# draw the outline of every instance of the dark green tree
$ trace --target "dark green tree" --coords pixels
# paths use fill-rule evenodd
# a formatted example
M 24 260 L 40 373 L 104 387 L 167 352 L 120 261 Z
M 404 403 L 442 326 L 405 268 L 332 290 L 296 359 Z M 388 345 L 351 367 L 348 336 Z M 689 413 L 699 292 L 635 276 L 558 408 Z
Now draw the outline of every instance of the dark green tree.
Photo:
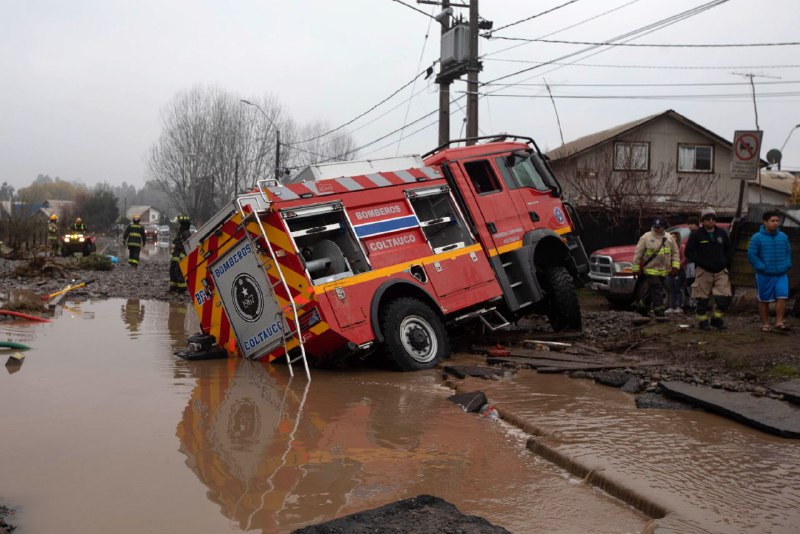
M 112 192 L 108 184 L 98 184 L 95 188 L 92 194 L 86 201 L 83 210 L 85 220 L 92 230 L 99 230 L 103 231 L 111 229 L 119 216 L 120 212 L 117 206 L 117 199 Z

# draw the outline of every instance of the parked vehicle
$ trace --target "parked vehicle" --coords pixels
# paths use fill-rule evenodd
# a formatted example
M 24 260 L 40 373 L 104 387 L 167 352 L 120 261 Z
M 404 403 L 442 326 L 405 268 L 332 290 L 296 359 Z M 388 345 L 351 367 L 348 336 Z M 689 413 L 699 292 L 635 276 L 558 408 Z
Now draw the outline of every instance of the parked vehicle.
M 632 267 L 636 244 L 603 248 L 593 252 L 589 258 L 589 271 L 590 287 L 604 296 L 614 306 L 625 307 L 633 303 L 636 298 L 636 278 L 632 271 Z M 686 224 L 669 227 L 665 233 L 678 232 L 681 238 L 680 249 L 682 257 L 690 232 Z M 722 228 L 729 229 L 731 224 L 725 223 L 716 223 Z
M 96 251 L 96 239 L 94 235 L 82 232 L 72 232 L 62 236 L 61 241 L 60 252 L 62 257 L 67 257 L 79 252 L 85 257 Z
M 589 267 L 578 233 L 580 222 L 572 207 L 561 200 L 561 188 L 534 141 L 528 137 L 502 136 L 490 142 L 455 148 L 445 145 L 427 154 L 369 161 L 322 164 L 307 168 L 288 184 L 280 186 L 275 180 L 263 180 L 256 191 L 240 196 L 209 220 L 187 241 L 187 257 L 180 263 L 204 334 L 234 355 L 270 361 L 290 352 L 290 361 L 307 356 L 317 362 L 370 353 L 381 346 L 401 371 L 431 368 L 450 353 L 447 328 L 477 319 L 493 330 L 531 313 L 546 314 L 555 330 L 581 328 L 581 317 L 574 280 Z
M 158 226 L 154 224 L 143 224 L 144 231 L 145 235 L 145 240 L 149 240 L 156 241 L 158 237 Z

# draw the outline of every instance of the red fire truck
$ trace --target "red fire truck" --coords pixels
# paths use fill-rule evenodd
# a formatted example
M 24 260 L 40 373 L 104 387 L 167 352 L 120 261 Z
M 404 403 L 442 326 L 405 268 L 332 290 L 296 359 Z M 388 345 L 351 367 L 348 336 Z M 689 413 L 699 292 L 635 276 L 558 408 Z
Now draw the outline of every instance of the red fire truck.
M 470 146 L 452 147 L 453 141 L 425 155 L 316 165 L 308 168 L 283 186 L 272 179 L 261 181 L 253 192 L 239 196 L 204 225 L 187 241 L 187 257 L 180 263 L 202 327 L 201 344 L 205 350 L 215 343 L 232 355 L 268 361 L 287 355 L 289 364 L 301 359 L 308 374 L 307 358 L 319 363 L 354 355 L 365 355 L 382 347 L 400 370 L 430 369 L 450 353 L 447 328 L 474 319 L 495 330 L 527 314 L 546 314 L 555 330 L 581 328 L 581 315 L 576 293 L 576 280 L 588 271 L 587 257 L 578 236 L 580 223 L 573 208 L 561 200 L 561 188 L 535 142 L 528 137 L 502 136 Z

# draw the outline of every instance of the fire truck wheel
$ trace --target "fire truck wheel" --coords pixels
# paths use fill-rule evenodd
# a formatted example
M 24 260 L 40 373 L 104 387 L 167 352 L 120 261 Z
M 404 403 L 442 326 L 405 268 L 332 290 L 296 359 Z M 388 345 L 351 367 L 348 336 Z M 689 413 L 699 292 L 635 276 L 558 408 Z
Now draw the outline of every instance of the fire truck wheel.
M 429 306 L 414 298 L 400 298 L 389 303 L 383 313 L 382 327 L 386 345 L 390 356 L 401 371 L 413 371 L 433 368 L 437 366 L 440 360 L 449 354 L 449 341 L 443 324 L 440 318 Z
M 545 272 L 545 288 L 549 295 L 549 306 L 547 314 L 554 332 L 569 329 L 581 329 L 581 314 L 576 289 L 571 276 L 564 266 L 550 267 Z

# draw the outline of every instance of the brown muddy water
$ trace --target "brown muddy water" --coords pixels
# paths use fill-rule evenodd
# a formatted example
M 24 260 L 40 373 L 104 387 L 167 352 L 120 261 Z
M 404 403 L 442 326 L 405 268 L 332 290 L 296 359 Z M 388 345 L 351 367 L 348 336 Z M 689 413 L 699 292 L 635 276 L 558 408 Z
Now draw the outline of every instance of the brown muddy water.
M 649 518 L 526 449 L 528 435 L 509 425 L 462 412 L 446 398 L 451 394 L 439 372 L 399 373 L 370 369 L 313 372 L 310 386 L 301 372 L 291 381 L 286 368 L 235 359 L 189 363 L 172 356 L 197 329 L 193 312 L 182 304 L 151 301 L 106 300 L 67 304 L 51 324 L 0 322 L 0 339 L 30 344 L 22 367 L 12 373 L 0 368 L 0 503 L 15 507 L 19 534 L 46 532 L 215 532 L 234 530 L 279 533 L 424 493 L 440 496 L 469 514 L 479 515 L 516 533 L 643 532 Z M 467 388 L 482 389 L 496 405 L 543 430 L 554 449 L 619 481 L 626 487 L 672 512 L 658 523 L 677 532 L 797 532 L 800 521 L 800 442 L 773 437 L 701 411 L 637 410 L 630 395 L 583 380 L 522 371 L 509 380 L 467 382 Z
M 290 381 L 286 368 L 233 359 L 191 363 L 175 358 L 171 352 L 184 346 L 186 336 L 197 331 L 193 313 L 183 304 L 149 301 L 105 300 L 67 304 L 51 324 L 0 322 L 0 338 L 32 346 L 17 372 L 0 371 L 0 503 L 15 507 L 19 534 L 49 532 L 171 532 L 216 533 L 228 530 L 282 532 L 421 494 L 433 494 L 450 501 L 465 513 L 479 515 L 516 533 L 549 532 L 642 532 L 649 518 L 526 450 L 526 435 L 509 426 L 465 413 L 446 399 L 453 392 L 442 384 L 440 372 L 398 373 L 377 370 L 313 371 L 310 386 L 301 373 Z

